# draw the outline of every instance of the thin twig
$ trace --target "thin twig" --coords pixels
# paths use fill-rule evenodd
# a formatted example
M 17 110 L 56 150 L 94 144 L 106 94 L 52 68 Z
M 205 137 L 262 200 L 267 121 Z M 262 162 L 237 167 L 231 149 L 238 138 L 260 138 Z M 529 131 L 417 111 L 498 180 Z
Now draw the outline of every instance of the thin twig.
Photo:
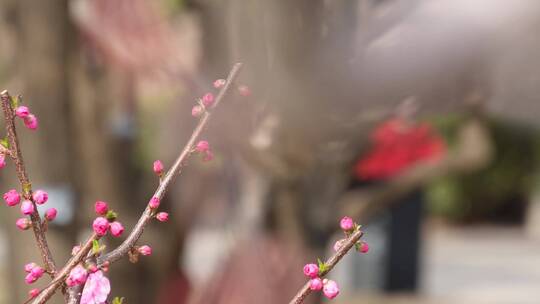
M 15 114 L 11 102 L 11 98 L 7 90 L 5 90 L 0 93 L 0 97 L 5 118 L 6 130 L 9 143 L 9 155 L 15 163 L 16 171 L 22 190 L 24 198 L 31 201 L 34 206 L 34 211 L 30 216 L 33 230 L 36 240 L 45 268 L 50 275 L 54 278 L 56 270 L 56 266 L 49 248 L 40 216 L 36 205 L 32 197 L 32 192 L 31 185 L 25 167 L 21 151 L 20 150 L 15 124 Z
M 174 178 L 179 174 L 185 162 L 192 152 L 197 140 L 207 124 L 211 114 L 210 110 L 212 110 L 219 105 L 229 90 L 241 69 L 242 63 L 236 63 L 231 70 L 228 76 L 226 83 L 217 96 L 214 105 L 208 109 L 201 115 L 200 119 L 187 143 L 173 165 L 168 171 L 152 196 L 157 197 L 161 200 L 165 194 Z M 147 206 L 137 223 L 124 242 L 115 249 L 107 254 L 98 258 L 98 267 L 101 267 L 106 262 L 112 263 L 122 258 L 133 248 L 144 231 L 144 229 L 153 216 L 154 211 Z M 48 287 L 45 288 L 32 303 L 35 304 L 42 304 L 46 302 L 63 283 L 70 271 L 79 263 L 84 259 L 91 248 L 93 240 L 97 239 L 95 233 L 87 240 L 85 244 L 76 255 L 62 269 Z
M 325 264 L 327 267 L 325 272 L 321 274 L 321 277 L 324 276 L 330 272 L 347 253 L 360 239 L 364 233 L 360 230 L 357 230 L 349 236 L 345 243 L 341 247 L 336 253 L 325 262 Z M 303 303 L 307 296 L 312 292 L 310 288 L 310 282 L 308 281 L 299 291 L 295 296 L 288 304 L 298 304 Z

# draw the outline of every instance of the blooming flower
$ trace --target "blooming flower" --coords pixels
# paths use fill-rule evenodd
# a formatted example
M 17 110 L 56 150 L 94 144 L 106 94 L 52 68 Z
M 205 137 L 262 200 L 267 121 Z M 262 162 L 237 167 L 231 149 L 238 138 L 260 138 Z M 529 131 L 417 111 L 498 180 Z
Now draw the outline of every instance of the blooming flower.
M 163 172 L 164 167 L 161 161 L 159 160 L 155 160 L 153 164 L 153 169 L 154 173 L 155 173 L 159 176 L 161 176 Z
M 168 221 L 169 217 L 169 214 L 165 212 L 161 212 L 156 215 L 156 219 L 160 221 L 160 222 L 164 222 Z
M 27 125 L 25 126 L 31 130 L 36 130 L 38 127 L 38 120 L 36 116 L 32 114 L 30 114 L 24 118 L 24 124 Z
M 336 282 L 334 281 L 325 279 L 323 282 L 324 286 L 323 287 L 323 292 L 326 297 L 330 299 L 332 299 L 336 297 L 339 293 L 339 288 Z
M 20 201 L 20 196 L 18 192 L 14 189 L 12 189 L 5 193 L 4 193 L 3 197 L 5 201 L 8 206 L 13 206 L 17 205 Z
M 310 280 L 310 289 L 314 291 L 317 291 L 322 289 L 323 288 L 323 284 L 322 280 L 318 277 L 317 277 Z
M 15 113 L 17 117 L 23 118 L 27 117 L 30 113 L 29 108 L 25 106 L 20 106 L 16 108 Z
M 159 207 L 160 203 L 160 199 L 157 197 L 152 197 L 149 202 L 149 204 L 150 208 L 155 209 L 157 209 Z
M 38 190 L 33 193 L 33 199 L 36 204 L 41 205 L 47 202 L 48 200 L 48 193 L 42 190 Z
M 45 213 L 45 217 L 48 221 L 52 221 L 56 218 L 57 214 L 57 210 L 54 208 L 49 208 L 51 209 L 47 209 Z
M 66 284 L 70 287 L 85 283 L 87 279 L 88 273 L 86 269 L 82 266 L 79 264 L 71 270 L 69 275 L 67 279 L 66 280 Z
M 16 222 L 16 226 L 21 230 L 26 230 L 30 228 L 31 226 L 31 221 L 27 218 L 18 218 Z
M 27 215 L 29 215 L 33 213 L 35 209 L 34 206 L 34 204 L 29 200 L 24 200 L 21 205 L 21 210 L 22 214 Z
M 341 219 L 340 224 L 341 229 L 345 231 L 349 231 L 353 229 L 354 227 L 354 222 L 352 219 L 352 218 L 346 216 Z
M 138 248 L 138 252 L 142 255 L 144 256 L 148 256 L 152 254 L 152 249 L 151 247 L 147 245 L 143 245 Z
M 211 107 L 214 102 L 214 95 L 211 93 L 206 93 L 202 98 L 202 102 L 205 107 Z
M 312 279 L 317 277 L 319 272 L 319 269 L 317 265 L 315 264 L 306 264 L 303 269 L 304 274 Z
M 116 221 L 110 224 L 110 229 L 111 233 L 114 237 L 118 237 L 124 232 L 124 228 L 123 226 L 120 222 Z
M 105 215 L 108 211 L 108 205 L 106 202 L 100 201 L 96 201 L 94 208 L 96 213 L 99 215 Z
M 224 79 L 218 79 L 216 80 L 215 80 L 213 84 L 214 88 L 219 89 L 223 87 L 226 83 L 226 80 Z
M 95 233 L 99 236 L 105 236 L 109 227 L 109 223 L 106 218 L 100 217 L 98 217 L 94 220 L 93 225 L 93 229 Z
M 97 271 L 89 275 L 83 290 L 80 302 L 82 304 L 102 304 L 106 303 L 107 298 L 111 290 L 110 283 L 109 279 L 103 275 L 103 271 Z

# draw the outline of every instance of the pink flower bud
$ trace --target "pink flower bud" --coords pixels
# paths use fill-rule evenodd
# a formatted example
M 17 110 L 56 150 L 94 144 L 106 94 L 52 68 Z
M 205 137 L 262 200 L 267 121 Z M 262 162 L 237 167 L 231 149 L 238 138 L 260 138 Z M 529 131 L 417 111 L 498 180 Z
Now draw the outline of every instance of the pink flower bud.
M 110 228 L 111 234 L 115 237 L 119 237 L 124 232 L 124 228 L 122 224 L 120 222 L 116 221 L 110 224 Z
M 200 105 L 197 105 L 193 106 L 191 113 L 193 117 L 198 117 L 203 113 L 203 109 Z
M 318 291 L 322 289 L 323 288 L 323 284 L 322 280 L 318 277 L 315 278 L 310 280 L 310 289 L 314 291 Z
M 332 280 L 325 280 L 326 282 L 324 283 L 323 290 L 324 295 L 328 298 L 331 299 L 335 298 L 339 293 L 339 288 L 336 282 Z
M 72 269 L 67 279 L 66 280 L 67 285 L 70 287 L 85 283 L 88 275 L 88 273 L 86 269 L 80 265 L 78 265 Z
M 339 251 L 346 241 L 346 239 L 343 239 L 336 241 L 333 247 L 333 249 L 335 252 Z
M 169 219 L 169 214 L 165 212 L 161 212 L 156 215 L 156 219 L 160 221 L 161 222 L 167 222 Z
M 206 151 L 205 155 L 203 157 L 203 161 L 208 162 L 214 159 L 214 156 L 212 152 L 210 151 Z
M 367 242 L 360 242 L 358 249 L 361 253 L 367 253 L 369 250 L 369 246 Z
M 210 147 L 208 141 L 202 140 L 196 144 L 195 149 L 198 152 L 203 153 L 209 151 Z
M 315 264 L 306 264 L 303 269 L 304 274 L 312 279 L 317 277 L 319 273 L 319 269 L 317 265 Z
M 16 190 L 12 189 L 13 190 L 10 190 L 3 195 L 3 197 L 5 201 L 8 206 L 13 206 L 17 205 L 20 201 L 20 196 L 18 192 Z
M 30 113 L 29 108 L 25 106 L 20 106 L 16 108 L 15 112 L 17 117 L 23 118 L 27 117 Z
M 24 268 L 25 272 L 29 273 L 31 272 L 33 268 L 37 267 L 39 266 L 35 263 L 32 262 L 30 263 L 25 264 Z
M 205 107 L 209 107 L 213 105 L 214 101 L 214 95 L 211 93 L 206 93 L 202 98 L 202 103 Z
M 71 251 L 72 256 L 74 256 L 80 251 L 81 247 L 80 245 L 77 245 L 72 248 L 72 253 Z
M 238 87 L 238 91 L 241 96 L 245 96 L 246 97 L 251 95 L 251 91 L 248 86 L 244 85 L 242 85 Z
M 34 206 L 34 204 L 29 200 L 24 200 L 21 205 L 21 210 L 22 214 L 27 215 L 29 215 L 33 213 L 35 209 Z
M 6 166 L 5 156 L 4 154 L 0 154 L 0 169 Z
M 45 272 L 45 271 L 42 267 L 38 266 L 34 266 L 36 267 L 33 267 L 30 273 L 35 277 L 38 279 L 42 277 Z
M 36 130 L 38 127 L 38 120 L 36 116 L 32 114 L 30 114 L 24 118 L 24 124 L 27 125 L 25 126 L 31 130 Z
M 57 214 L 57 210 L 54 208 L 49 208 L 51 209 L 47 209 L 45 213 L 45 217 L 48 221 L 52 221 L 56 218 Z
M 354 222 L 352 219 L 352 218 L 346 216 L 341 219 L 340 224 L 341 229 L 345 231 L 349 231 L 353 229 L 354 227 Z
M 155 160 L 153 164 L 153 169 L 154 173 L 155 173 L 159 176 L 161 176 L 163 172 L 164 167 L 163 166 L 162 162 L 159 160 Z
M 142 255 L 144 256 L 148 256 L 152 254 L 152 249 L 151 247 L 147 245 L 143 245 L 138 248 L 138 252 Z
M 18 218 L 16 222 L 16 226 L 21 230 L 26 230 L 30 228 L 31 226 L 31 221 L 27 218 Z
M 100 217 L 98 217 L 94 220 L 93 225 L 93 229 L 95 233 L 99 236 L 105 236 L 109 227 L 109 223 L 106 218 Z
M 214 88 L 219 89 L 223 87 L 226 83 L 226 80 L 224 79 L 218 79 L 216 80 L 215 80 L 213 84 Z
M 41 205 L 47 202 L 48 200 L 48 193 L 42 190 L 38 190 L 33 193 L 33 199 L 36 204 Z
M 31 284 L 35 282 L 38 278 L 33 275 L 32 273 L 28 273 L 25 278 L 25 283 L 27 284 Z
M 101 215 L 106 215 L 106 214 L 108 211 L 108 205 L 106 202 L 100 201 L 96 201 L 95 206 L 95 210 L 96 214 Z
M 151 209 L 157 209 L 159 207 L 160 203 L 160 199 L 157 197 L 152 197 L 149 202 L 149 205 Z
M 29 297 L 32 299 L 36 297 L 40 292 L 40 290 L 35 288 L 33 289 L 31 289 L 28 293 Z
M 98 271 L 99 270 L 95 264 L 90 264 L 88 267 L 88 272 L 90 273 L 94 273 Z

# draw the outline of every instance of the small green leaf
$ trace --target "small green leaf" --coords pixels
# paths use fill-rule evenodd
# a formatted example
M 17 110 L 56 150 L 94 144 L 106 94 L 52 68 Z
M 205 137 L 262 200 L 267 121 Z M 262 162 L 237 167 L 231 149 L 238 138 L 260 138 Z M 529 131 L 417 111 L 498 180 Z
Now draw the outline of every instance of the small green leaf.
M 0 144 L 7 149 L 9 149 L 9 142 L 7 137 L 4 138 L 0 140 Z
M 116 220 L 116 219 L 118 216 L 118 214 L 112 210 L 109 210 L 106 215 L 107 216 L 105 216 L 107 220 L 112 221 Z
M 319 273 L 319 275 L 322 275 L 326 273 L 328 269 L 328 266 L 323 262 L 319 259 L 317 259 L 318 263 Z
M 24 183 L 22 187 L 23 189 L 23 193 L 26 194 L 30 193 L 31 189 L 31 183 L 25 183 L 25 185 Z
M 11 104 L 14 109 L 16 109 L 18 106 L 20 102 L 19 99 L 21 97 L 11 97 Z
M 119 297 L 115 297 L 112 302 L 112 304 L 122 304 L 124 299 L 124 297 L 120 298 Z
M 92 249 L 93 254 L 96 255 L 99 253 L 100 249 L 100 245 L 98 240 L 93 240 Z

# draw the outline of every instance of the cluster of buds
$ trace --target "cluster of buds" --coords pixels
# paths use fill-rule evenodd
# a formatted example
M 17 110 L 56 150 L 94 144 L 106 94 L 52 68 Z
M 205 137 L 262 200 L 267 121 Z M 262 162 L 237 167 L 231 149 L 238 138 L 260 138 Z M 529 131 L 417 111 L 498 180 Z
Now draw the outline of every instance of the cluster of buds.
M 346 216 L 341 219 L 340 223 L 340 227 L 345 234 L 347 238 L 341 239 L 335 242 L 333 248 L 336 252 L 340 250 L 343 245 L 347 240 L 348 237 L 354 232 L 358 231 L 362 227 L 355 223 L 352 218 Z M 359 252 L 363 253 L 367 253 L 369 250 L 369 246 L 367 242 L 363 241 L 358 241 L 355 245 L 355 249 Z
M 15 110 L 15 115 L 20 118 L 24 120 L 23 121 L 26 127 L 31 130 L 36 130 L 38 127 L 38 120 L 36 116 L 30 112 L 29 108 L 26 106 L 17 106 Z
M 102 201 L 97 201 L 94 206 L 96 214 L 100 216 L 95 219 L 92 226 L 94 231 L 98 236 L 102 237 L 106 235 L 109 230 L 111 235 L 115 237 L 121 236 L 124 231 L 124 226 L 117 220 L 117 214 L 113 210 L 109 210 L 107 203 Z
M 42 277 L 45 272 L 45 269 L 39 266 L 35 263 L 29 263 L 24 266 L 24 269 L 27 274 L 25 278 L 25 282 L 28 284 L 31 284 L 35 282 L 40 278 Z
M 193 150 L 193 151 L 201 154 L 202 156 L 203 161 L 211 161 L 214 157 L 214 156 L 210 148 L 208 141 L 204 140 L 200 140 L 195 146 Z
M 4 192 L 3 198 L 7 206 L 13 207 L 21 203 L 20 210 L 22 215 L 27 216 L 16 220 L 16 225 L 19 229 L 24 230 L 29 229 L 32 225 L 32 221 L 27 217 L 31 215 L 36 211 L 36 204 L 41 205 L 45 204 L 48 200 L 48 193 L 43 190 L 39 190 L 35 191 L 32 195 L 26 195 L 28 199 L 23 196 L 15 189 L 12 189 L 5 193 Z M 45 222 L 49 222 L 54 220 L 57 215 L 57 211 L 54 207 L 46 210 L 45 215 Z
M 311 290 L 316 291 L 322 290 L 324 295 L 328 298 L 331 299 L 335 298 L 339 293 L 339 287 L 335 281 L 327 279 L 321 279 L 322 275 L 324 275 L 326 270 L 326 265 L 319 260 L 319 266 L 315 264 L 306 264 L 303 269 L 305 275 L 310 278 L 309 286 Z
M 212 107 L 213 106 L 215 102 L 215 98 L 213 93 L 207 93 L 202 96 L 202 97 L 198 99 L 197 105 L 193 106 L 191 114 L 193 115 L 191 116 L 197 117 L 201 116 L 207 109 Z

